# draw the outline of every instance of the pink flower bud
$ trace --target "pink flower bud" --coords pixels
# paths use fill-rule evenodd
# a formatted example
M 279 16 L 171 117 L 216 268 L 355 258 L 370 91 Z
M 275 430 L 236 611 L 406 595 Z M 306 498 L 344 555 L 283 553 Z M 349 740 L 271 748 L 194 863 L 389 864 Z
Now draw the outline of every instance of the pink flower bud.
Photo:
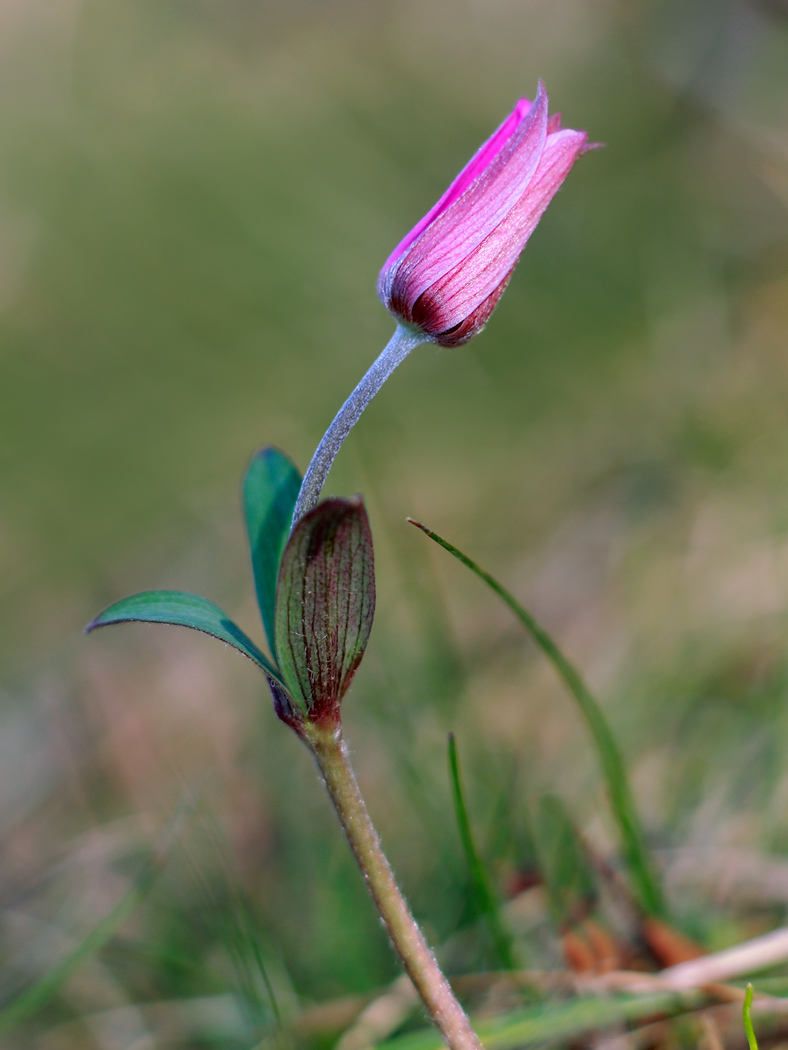
M 381 271 L 377 288 L 382 302 L 401 321 L 422 330 L 431 340 L 445 346 L 458 346 L 482 330 L 504 291 L 524 247 L 539 220 L 579 155 L 589 148 L 586 132 L 560 128 L 560 113 L 548 118 L 548 98 L 540 81 L 535 101 L 520 100 L 511 114 L 460 173 L 442 197 L 396 248 Z

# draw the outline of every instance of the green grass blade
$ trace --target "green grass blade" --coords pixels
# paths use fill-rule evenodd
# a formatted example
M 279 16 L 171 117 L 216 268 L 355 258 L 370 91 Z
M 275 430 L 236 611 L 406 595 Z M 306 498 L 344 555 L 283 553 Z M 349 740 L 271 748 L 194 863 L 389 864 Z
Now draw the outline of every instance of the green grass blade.
M 759 1050 L 752 1023 L 751 1015 L 751 1011 L 753 995 L 753 987 L 750 982 L 746 988 L 743 1006 L 743 1022 L 748 1043 L 749 1050 Z
M 670 993 L 639 996 L 609 996 L 591 995 L 531 1005 L 510 1013 L 473 1021 L 473 1026 L 486 1050 L 511 1050 L 547 1042 L 574 1041 L 586 1034 L 624 1023 L 636 1023 L 656 1015 L 674 1016 L 694 1010 L 703 1005 L 703 993 L 694 991 L 686 993 Z M 442 1045 L 440 1037 L 434 1030 L 419 1030 L 380 1044 L 377 1050 L 437 1050 Z
M 545 795 L 539 801 L 534 814 L 535 843 L 540 867 L 547 892 L 549 908 L 554 924 L 559 931 L 565 931 L 588 915 L 597 903 L 597 893 L 595 873 L 581 838 L 561 800 L 556 795 Z
M 645 839 L 629 784 L 625 766 L 614 737 L 599 705 L 573 666 L 566 658 L 548 633 L 522 605 L 498 581 L 450 543 L 422 524 L 409 518 L 408 520 L 455 557 L 487 584 L 509 607 L 556 669 L 575 699 L 590 731 L 606 783 L 613 814 L 618 826 L 625 861 L 640 905 L 648 915 L 665 914 L 662 892 L 647 849 Z
M 8 1005 L 0 1014 L 0 1036 L 4 1034 L 21 1022 L 39 1011 L 79 966 L 108 942 L 115 932 L 136 909 L 147 893 L 153 880 L 151 872 L 147 877 L 143 877 L 93 929 L 88 935 L 71 953 L 35 984 Z
M 52 998 L 66 981 L 85 961 L 104 947 L 116 932 L 141 904 L 164 868 L 171 844 L 179 831 L 184 817 L 184 811 L 193 807 L 190 801 L 180 806 L 162 836 L 162 841 L 145 863 L 134 884 L 109 913 L 97 923 L 84 939 L 63 959 L 43 977 L 0 1011 L 0 1036 L 35 1014 Z
M 469 871 L 472 890 L 478 911 L 486 920 L 495 949 L 501 964 L 506 969 L 515 970 L 518 965 L 514 952 L 512 940 L 501 919 L 499 903 L 493 890 L 485 868 L 480 858 L 473 836 L 468 813 L 454 734 L 450 733 L 448 737 L 448 757 L 451 783 L 456 819 Z
M 254 905 L 248 894 L 226 838 L 214 817 L 204 812 L 196 823 L 201 838 L 201 853 L 217 858 L 216 872 L 212 878 L 207 877 L 205 868 L 191 855 L 190 865 L 204 898 L 206 917 L 210 916 L 210 927 L 217 932 L 231 959 L 240 984 L 238 1001 L 251 1031 L 267 1031 L 265 1038 L 270 1038 L 274 1027 L 281 1027 L 281 1012 L 261 949 L 262 930 Z

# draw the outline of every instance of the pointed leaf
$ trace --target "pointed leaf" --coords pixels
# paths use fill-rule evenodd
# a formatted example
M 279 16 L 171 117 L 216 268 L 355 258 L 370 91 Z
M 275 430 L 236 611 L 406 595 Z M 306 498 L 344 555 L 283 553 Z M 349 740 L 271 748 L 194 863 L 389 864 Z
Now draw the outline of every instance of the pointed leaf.
M 243 487 L 244 507 L 257 599 L 270 649 L 274 651 L 274 612 L 277 580 L 281 556 L 288 537 L 294 508 L 301 484 L 301 477 L 296 467 L 286 455 L 274 447 L 268 446 L 257 451 L 246 474 Z
M 371 533 L 365 509 L 360 499 L 348 500 L 333 498 L 322 502 L 298 522 L 285 549 L 280 569 L 275 618 L 276 655 L 286 687 L 313 722 L 337 720 L 339 704 L 362 657 L 370 634 L 375 604 L 374 559 Z
M 137 593 L 108 606 L 87 628 L 87 632 L 107 625 L 128 622 L 141 622 L 179 625 L 206 633 L 232 646 L 255 663 L 268 675 L 281 683 L 281 676 L 266 657 L 250 639 L 219 607 L 202 597 L 184 592 L 160 590 Z

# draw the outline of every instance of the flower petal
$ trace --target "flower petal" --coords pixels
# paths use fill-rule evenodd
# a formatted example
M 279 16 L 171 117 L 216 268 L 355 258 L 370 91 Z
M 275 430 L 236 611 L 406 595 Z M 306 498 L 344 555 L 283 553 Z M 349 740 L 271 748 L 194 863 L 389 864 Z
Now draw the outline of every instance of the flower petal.
M 549 115 L 547 95 L 541 80 L 533 104 L 524 99 L 474 156 L 435 205 L 396 248 L 379 274 L 378 292 L 384 304 L 400 323 L 413 327 L 439 345 L 459 346 L 482 329 L 507 285 L 520 254 L 544 211 L 578 157 L 597 146 L 589 145 L 586 133 L 561 128 L 561 114 Z
M 462 170 L 439 200 L 395 248 L 383 266 L 384 271 L 397 261 L 439 214 L 447 210 L 482 172 L 505 144 L 522 122 L 530 109 L 531 103 L 526 99 L 520 99 L 513 111 L 490 138 L 485 142 Z
M 522 195 L 535 172 L 545 143 L 548 100 L 541 81 L 536 99 L 525 117 L 505 144 L 490 163 L 453 203 L 429 225 L 401 259 L 387 272 L 383 272 L 383 299 L 389 298 L 397 308 L 414 303 L 423 292 L 451 270 L 472 252 L 504 218 Z
M 522 197 L 499 224 L 474 251 L 464 258 L 452 271 L 436 282 L 424 293 L 421 308 L 429 320 L 429 331 L 436 334 L 451 329 L 487 300 L 511 271 L 540 218 L 565 179 L 578 156 L 587 143 L 587 133 L 566 129 L 549 136 L 534 176 Z
M 443 347 L 457 347 L 467 342 L 483 329 L 501 297 L 506 289 L 517 264 L 514 264 L 493 292 L 465 318 L 457 324 L 446 330 L 438 332 L 434 337 L 434 341 Z M 420 304 L 429 293 L 425 293 L 417 303 L 413 313 L 419 313 Z

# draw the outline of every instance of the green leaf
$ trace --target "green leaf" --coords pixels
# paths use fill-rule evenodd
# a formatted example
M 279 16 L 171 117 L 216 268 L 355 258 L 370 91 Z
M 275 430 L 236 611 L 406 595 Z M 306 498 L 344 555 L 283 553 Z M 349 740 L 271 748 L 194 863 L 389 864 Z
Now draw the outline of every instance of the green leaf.
M 280 569 L 275 614 L 275 650 L 285 685 L 295 700 L 312 721 L 337 721 L 340 702 L 361 660 L 369 638 L 375 607 L 374 560 L 372 538 L 366 511 L 360 499 L 348 500 L 333 498 L 324 501 L 300 519 L 292 533 L 283 555 Z
M 89 632 L 97 628 L 118 623 L 137 622 L 179 625 L 206 633 L 232 646 L 252 661 L 262 670 L 282 685 L 280 673 L 250 639 L 219 607 L 202 597 L 184 592 L 163 590 L 143 592 L 132 595 L 113 604 L 99 614 L 85 630 Z
M 518 968 L 510 935 L 503 923 L 499 904 L 475 843 L 468 814 L 454 733 L 448 735 L 448 755 L 451 784 L 456 818 L 470 876 L 472 889 L 478 911 L 485 917 L 500 963 L 504 969 L 514 970 Z
M 537 810 L 534 830 L 541 871 L 546 885 L 551 915 L 557 928 L 563 931 L 587 915 L 596 902 L 597 890 L 595 874 L 583 843 L 561 800 L 552 794 L 541 797 Z
M 629 784 L 624 762 L 615 739 L 598 702 L 588 689 L 579 674 L 547 632 L 524 607 L 498 581 L 450 543 L 422 524 L 409 518 L 409 522 L 417 527 L 471 570 L 501 598 L 523 625 L 560 675 L 576 702 L 591 734 L 606 784 L 613 814 L 618 826 L 625 860 L 641 907 L 649 915 L 664 915 L 664 904 L 661 889 L 649 855 L 643 831 Z
M 274 447 L 268 446 L 256 451 L 244 480 L 243 500 L 257 599 L 270 649 L 274 652 L 274 614 L 277 579 L 281 558 L 289 533 L 294 509 L 301 483 L 301 477 L 296 467 L 286 455 Z

